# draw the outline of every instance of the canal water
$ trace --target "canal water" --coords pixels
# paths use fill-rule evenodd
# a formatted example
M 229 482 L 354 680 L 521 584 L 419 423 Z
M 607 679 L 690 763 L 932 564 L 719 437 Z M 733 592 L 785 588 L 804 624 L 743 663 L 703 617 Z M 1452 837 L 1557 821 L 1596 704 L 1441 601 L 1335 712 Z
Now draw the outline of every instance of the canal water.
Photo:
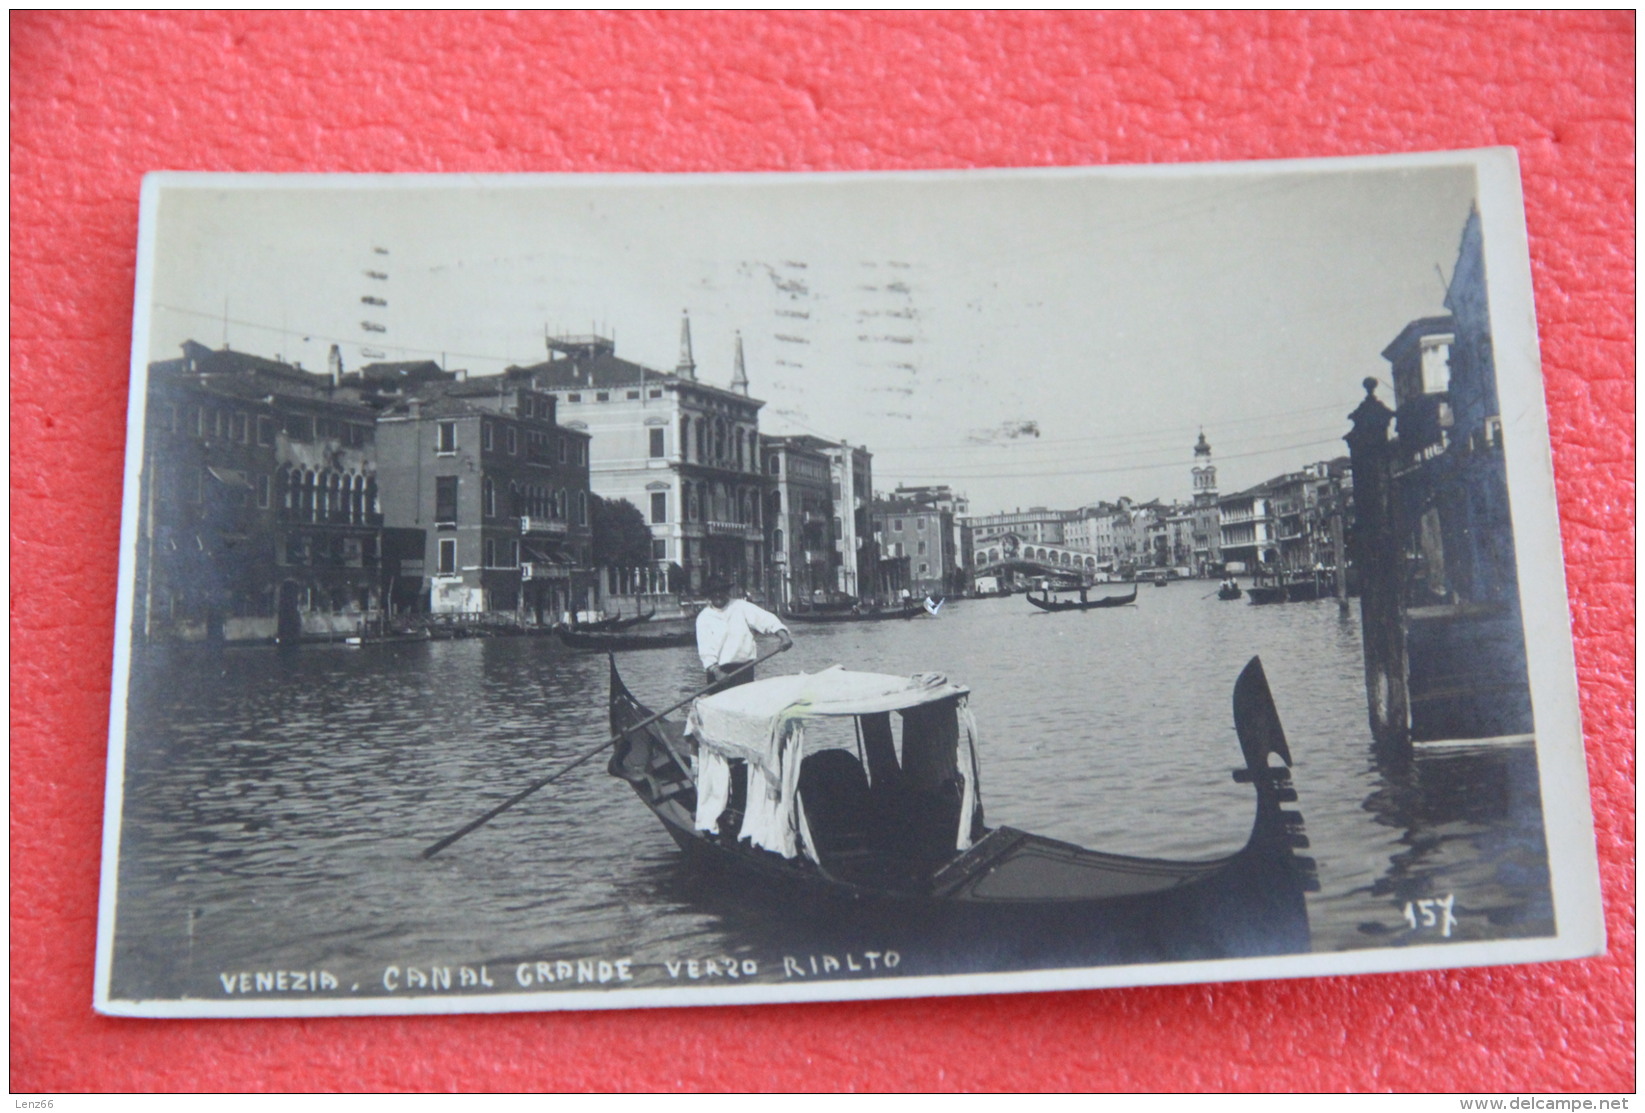
M 272 997 L 299 992 L 273 972 L 309 972 L 326 992 L 355 997 L 406 994 L 430 977 L 435 991 L 489 993 L 780 980 L 837 973 L 811 966 L 820 947 L 862 969 L 837 976 L 883 977 L 989 965 L 988 957 L 922 954 L 918 941 L 868 937 L 820 942 L 754 898 L 729 905 L 681 866 L 679 853 L 652 814 L 596 759 L 427 861 L 423 848 L 606 737 L 607 660 L 532 636 L 352 648 L 143 650 L 134 658 L 111 986 L 114 999 Z M 1333 601 L 1262 607 L 1216 600 L 1212 583 L 1141 587 L 1136 606 L 1078 613 L 1041 614 L 1019 597 L 948 601 L 935 619 L 795 628 L 796 648 L 766 665 L 762 675 L 843 666 L 899 674 L 935 671 L 973 689 L 986 819 L 1105 852 L 1197 859 L 1236 851 L 1251 831 L 1253 791 L 1229 775 L 1241 762 L 1230 706 L 1233 681 L 1250 656 L 1261 655 L 1294 760 L 1292 776 L 1319 887 L 1306 895 L 1307 944 L 1314 952 L 1547 935 L 1554 929 L 1534 754 L 1530 747 L 1398 760 L 1377 756 L 1366 723 L 1357 604 L 1344 616 Z M 693 651 L 682 649 L 618 654 L 618 665 L 635 695 L 659 708 L 694 690 L 703 674 Z

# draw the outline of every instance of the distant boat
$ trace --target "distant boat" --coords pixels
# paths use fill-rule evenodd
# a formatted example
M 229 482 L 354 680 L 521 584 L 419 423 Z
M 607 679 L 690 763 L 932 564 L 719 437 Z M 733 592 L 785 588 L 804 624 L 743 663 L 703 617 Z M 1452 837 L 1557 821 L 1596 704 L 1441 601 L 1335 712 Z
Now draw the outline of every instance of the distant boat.
M 1082 600 L 1059 600 L 1051 598 L 1049 592 L 1038 598 L 1031 594 L 1027 596 L 1027 601 L 1039 609 L 1052 612 L 1069 611 L 1078 611 L 1117 607 L 1135 603 L 1137 596 L 1137 589 L 1134 584 L 1132 590 L 1128 595 L 1107 596 L 1102 598 Z
M 1221 585 L 1218 590 L 1217 595 L 1220 600 L 1226 601 L 1239 599 L 1242 595 L 1242 591 L 1238 584 L 1232 581 L 1230 581 Z
M 912 618 L 926 612 L 919 605 L 906 607 L 868 611 L 814 612 L 784 612 L 781 616 L 785 622 L 804 624 L 831 624 L 861 622 L 873 622 Z
M 650 649 L 694 647 L 696 643 L 694 630 L 656 633 L 651 632 L 633 633 L 622 631 L 580 631 L 561 628 L 556 634 L 564 645 L 570 648 L 583 650 L 624 651 Z

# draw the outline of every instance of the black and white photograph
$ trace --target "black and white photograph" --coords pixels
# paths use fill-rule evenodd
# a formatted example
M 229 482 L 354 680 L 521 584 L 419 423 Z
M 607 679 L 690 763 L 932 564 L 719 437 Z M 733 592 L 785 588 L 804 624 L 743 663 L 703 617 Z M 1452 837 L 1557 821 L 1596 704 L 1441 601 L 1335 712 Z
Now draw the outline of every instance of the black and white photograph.
M 150 174 L 142 198 L 95 1006 L 116 1015 L 221 1017 L 625 1008 L 988 993 L 1341 974 L 1546 961 L 1602 953 L 1604 936 L 1517 161 L 1502 149 L 1354 159 L 1098 169 L 827 174 L 469 176 Z

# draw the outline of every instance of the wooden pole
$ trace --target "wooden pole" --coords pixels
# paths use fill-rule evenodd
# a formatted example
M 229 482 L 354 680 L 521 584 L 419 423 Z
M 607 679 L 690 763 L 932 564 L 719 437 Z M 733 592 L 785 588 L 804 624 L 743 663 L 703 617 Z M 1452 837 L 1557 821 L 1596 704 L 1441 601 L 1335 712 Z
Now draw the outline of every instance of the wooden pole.
M 541 778 L 463 827 L 426 848 L 422 853 L 423 859 L 429 859 L 450 845 L 476 830 L 546 786 L 590 760 L 630 733 L 650 725 L 663 717 L 702 696 L 731 676 L 735 676 L 790 648 L 791 641 L 733 670 L 720 680 L 688 696 L 621 731 L 583 754 L 551 775 Z

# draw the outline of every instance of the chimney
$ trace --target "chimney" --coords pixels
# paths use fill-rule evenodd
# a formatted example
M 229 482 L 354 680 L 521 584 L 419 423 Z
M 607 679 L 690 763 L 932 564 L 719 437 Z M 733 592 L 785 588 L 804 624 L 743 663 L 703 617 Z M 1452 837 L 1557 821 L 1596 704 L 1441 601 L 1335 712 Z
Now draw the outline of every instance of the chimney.
M 328 373 L 333 387 L 339 386 L 343 371 L 343 363 L 339 345 L 334 343 L 330 347 L 327 362 Z
M 732 390 L 745 396 L 749 396 L 749 384 L 746 372 L 742 338 L 738 330 L 735 335 L 734 364 L 734 373 L 730 386 Z
M 692 381 L 696 379 L 696 367 L 693 356 L 688 311 L 682 311 L 680 350 L 680 357 L 675 372 L 680 378 Z

